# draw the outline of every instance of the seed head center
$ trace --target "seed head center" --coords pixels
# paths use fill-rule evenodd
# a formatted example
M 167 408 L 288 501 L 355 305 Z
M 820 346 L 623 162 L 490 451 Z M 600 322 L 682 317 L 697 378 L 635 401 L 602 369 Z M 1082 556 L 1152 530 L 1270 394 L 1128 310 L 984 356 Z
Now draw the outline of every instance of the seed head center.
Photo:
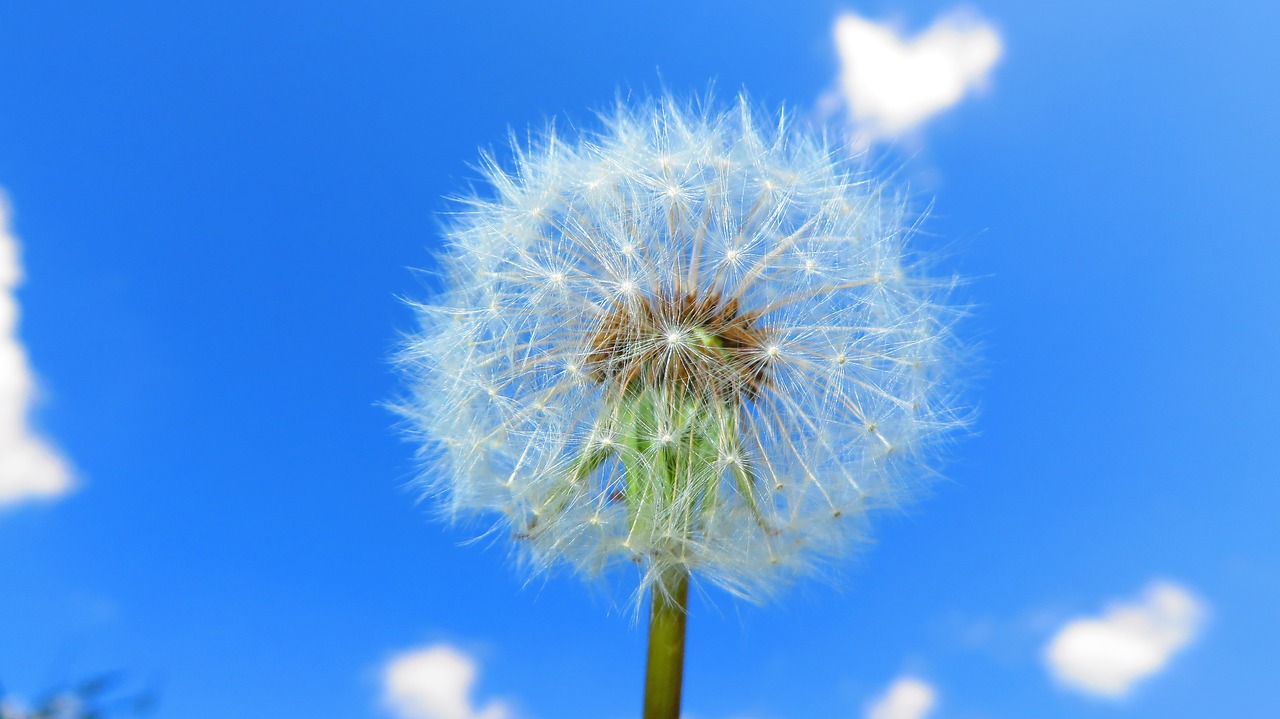
M 616 304 L 598 321 L 588 340 L 589 352 L 586 365 L 591 378 L 622 393 L 642 388 L 672 390 L 732 402 L 754 398 L 769 382 L 768 368 L 759 358 L 768 354 L 771 345 L 756 316 L 741 311 L 737 299 L 724 299 L 717 293 L 676 293 L 668 295 L 647 296 Z

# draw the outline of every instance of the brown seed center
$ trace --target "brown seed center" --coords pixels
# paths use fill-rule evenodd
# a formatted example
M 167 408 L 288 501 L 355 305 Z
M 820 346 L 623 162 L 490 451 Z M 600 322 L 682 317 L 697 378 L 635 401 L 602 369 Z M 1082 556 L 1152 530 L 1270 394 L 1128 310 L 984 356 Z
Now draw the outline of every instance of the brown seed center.
M 600 322 L 589 341 L 590 353 L 587 360 L 590 376 L 599 382 L 611 384 L 620 393 L 649 388 L 677 390 L 723 401 L 738 401 L 754 398 L 769 383 L 768 362 L 770 358 L 766 334 L 751 313 L 741 313 L 737 299 L 722 300 L 719 294 L 680 293 L 673 296 L 648 297 L 615 305 Z

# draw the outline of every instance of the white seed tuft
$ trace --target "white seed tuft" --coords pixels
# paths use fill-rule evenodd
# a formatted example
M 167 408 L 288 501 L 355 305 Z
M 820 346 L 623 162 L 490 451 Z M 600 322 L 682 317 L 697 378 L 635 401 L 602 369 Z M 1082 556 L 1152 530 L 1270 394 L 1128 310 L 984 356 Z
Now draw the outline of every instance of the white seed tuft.
M 414 305 L 422 325 L 398 357 L 412 392 L 398 407 L 423 445 L 423 485 L 439 496 L 449 517 L 478 513 L 496 519 L 535 571 L 565 564 L 586 575 L 637 562 L 645 585 L 674 563 L 742 596 L 759 599 L 783 579 L 857 544 L 869 510 L 902 502 L 932 474 L 933 448 L 961 424 L 949 374 L 956 347 L 949 329 L 955 314 L 943 303 L 950 283 L 934 283 L 921 273 L 922 258 L 907 246 L 917 222 L 896 195 L 818 133 L 762 117 L 743 101 L 722 112 L 662 99 L 617 107 L 600 129 L 569 140 L 551 134 L 514 148 L 510 167 L 485 157 L 483 194 L 468 199 L 446 232 L 450 250 L 442 259 L 445 288 L 429 303 Z M 638 520 L 650 500 L 637 475 L 674 476 L 661 493 L 667 509 Z

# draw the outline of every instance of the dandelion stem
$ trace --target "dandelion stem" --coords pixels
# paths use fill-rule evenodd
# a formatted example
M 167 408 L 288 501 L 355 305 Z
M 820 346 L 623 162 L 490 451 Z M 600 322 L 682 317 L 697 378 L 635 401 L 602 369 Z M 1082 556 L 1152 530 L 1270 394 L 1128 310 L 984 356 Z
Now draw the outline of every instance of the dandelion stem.
M 650 626 L 644 698 L 643 719 L 679 719 L 682 687 L 687 613 L 688 571 L 672 569 L 652 591 Z

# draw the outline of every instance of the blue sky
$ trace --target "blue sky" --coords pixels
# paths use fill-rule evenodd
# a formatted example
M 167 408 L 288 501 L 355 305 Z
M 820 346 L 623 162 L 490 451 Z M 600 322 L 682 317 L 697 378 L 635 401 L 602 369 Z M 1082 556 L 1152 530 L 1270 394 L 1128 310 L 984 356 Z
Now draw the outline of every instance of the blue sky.
M 599 589 L 565 576 L 526 584 L 500 548 L 461 544 L 469 533 L 439 525 L 414 501 L 411 453 L 380 404 L 399 388 L 387 358 L 414 319 L 396 297 L 424 292 L 413 267 L 430 267 L 447 196 L 473 179 L 477 150 L 555 115 L 584 124 L 621 89 L 735 93 L 813 113 L 840 84 L 833 24 L 847 10 L 918 33 L 953 6 L 945 3 L 669 3 L 574 5 L 390 2 L 371 7 L 311 0 L 305 3 L 9 3 L 0 9 L 0 173 L 22 249 L 21 338 L 40 386 L 32 425 L 74 467 L 75 491 L 0 508 L 0 681 L 19 694 L 111 667 L 159 690 L 161 717 L 382 717 L 383 666 L 399 653 L 447 643 L 477 664 L 476 704 L 500 698 L 518 718 L 633 717 L 638 707 L 644 632 Z M 936 693 L 931 718 L 1263 716 L 1280 713 L 1273 682 L 1280 634 L 1280 538 L 1273 515 L 1280 497 L 1274 461 L 1279 250 L 1275 247 L 1277 10 L 1262 2 L 987 2 L 974 8 L 998 30 L 1004 51 L 987 87 L 883 151 L 922 200 L 935 199 L 927 231 L 950 248 L 976 310 L 962 331 L 983 344 L 975 435 L 959 444 L 932 498 L 877 520 L 876 540 L 835 583 L 804 582 L 767 607 L 744 606 L 713 592 L 693 602 L 685 706 L 696 719 L 859 717 L 897 678 L 916 677 Z M 1120 701 L 1071 688 L 1047 672 L 1044 649 L 1070 622 L 1138 601 L 1160 579 L 1193 595 L 1207 618 L 1172 658 Z

